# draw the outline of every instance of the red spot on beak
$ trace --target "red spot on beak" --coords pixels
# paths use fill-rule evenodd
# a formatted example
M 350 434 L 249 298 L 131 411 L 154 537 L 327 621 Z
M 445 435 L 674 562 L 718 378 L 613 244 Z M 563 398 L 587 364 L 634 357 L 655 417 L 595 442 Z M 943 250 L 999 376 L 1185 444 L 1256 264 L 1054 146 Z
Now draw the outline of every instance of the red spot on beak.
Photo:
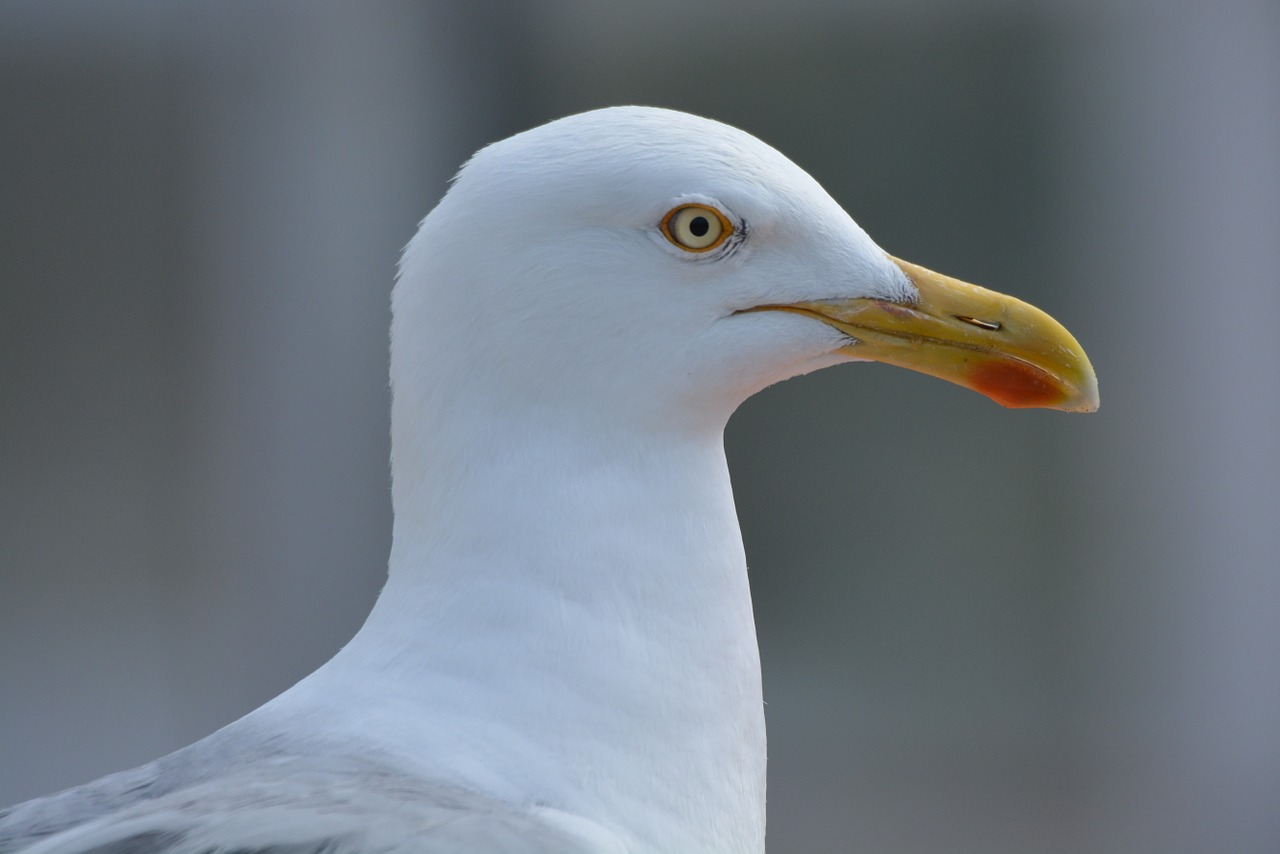
M 970 375 L 971 387 L 1006 407 L 1015 408 L 1044 407 L 1059 403 L 1066 399 L 1067 394 L 1056 379 L 1046 371 L 1024 362 L 1002 360 L 980 363 L 973 368 Z

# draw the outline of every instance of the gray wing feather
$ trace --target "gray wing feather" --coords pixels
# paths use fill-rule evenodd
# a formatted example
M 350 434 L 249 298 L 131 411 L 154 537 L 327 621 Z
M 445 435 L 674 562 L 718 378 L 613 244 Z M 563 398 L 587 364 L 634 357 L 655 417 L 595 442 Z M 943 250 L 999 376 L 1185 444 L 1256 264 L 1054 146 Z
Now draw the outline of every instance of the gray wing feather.
M 176 851 L 185 834 L 152 831 L 135 834 L 115 841 L 83 850 L 80 854 L 165 854 Z M 340 843 L 336 840 L 326 840 L 318 843 L 303 843 L 227 850 L 211 848 L 204 849 L 203 854 L 340 854 Z
M 214 773 L 183 773 L 180 765 L 154 763 L 80 788 L 18 806 L 0 815 L 0 854 L 371 854 L 625 854 L 626 849 L 613 834 L 590 821 L 550 809 L 505 803 L 438 782 L 425 780 L 364 759 L 271 755 Z
M 144 832 L 86 850 L 81 854 L 164 854 L 175 850 L 175 846 L 180 843 L 184 835 L 180 834 L 160 832 Z M 249 848 L 239 848 L 228 851 L 217 851 L 216 854 L 337 854 L 340 844 L 335 840 L 327 840 L 319 843 L 307 843 Z M 215 849 L 206 849 L 206 854 L 215 854 Z
M 135 834 L 119 840 L 85 850 L 82 854 L 153 854 L 171 849 L 177 843 L 181 841 L 183 834 L 155 831 Z

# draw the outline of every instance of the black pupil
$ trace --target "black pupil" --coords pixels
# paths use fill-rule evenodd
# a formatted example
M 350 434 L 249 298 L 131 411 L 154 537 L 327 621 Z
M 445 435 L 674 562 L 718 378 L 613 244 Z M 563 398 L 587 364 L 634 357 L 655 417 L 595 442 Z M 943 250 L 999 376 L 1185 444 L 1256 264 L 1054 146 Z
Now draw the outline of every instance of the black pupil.
M 710 231 L 710 225 L 708 219 L 702 216 L 698 216 L 689 221 L 689 231 L 696 237 L 703 237 Z

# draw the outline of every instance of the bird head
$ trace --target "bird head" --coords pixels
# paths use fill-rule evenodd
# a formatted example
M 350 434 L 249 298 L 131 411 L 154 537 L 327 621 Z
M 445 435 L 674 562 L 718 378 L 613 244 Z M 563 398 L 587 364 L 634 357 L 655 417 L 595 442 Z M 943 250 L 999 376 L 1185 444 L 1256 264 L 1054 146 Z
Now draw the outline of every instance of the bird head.
M 474 155 L 405 251 L 393 306 L 393 387 L 409 376 L 444 371 L 492 391 L 495 405 L 606 411 L 634 420 L 710 417 L 722 423 L 744 398 L 775 381 L 841 362 L 878 361 L 920 371 L 978 391 L 1006 406 L 1091 411 L 1098 407 L 1097 379 L 1083 349 L 1061 324 L 1024 302 L 898 260 L 880 248 L 813 178 L 769 145 L 721 123 L 667 110 L 631 107 L 599 110 L 562 119 L 491 145 Z

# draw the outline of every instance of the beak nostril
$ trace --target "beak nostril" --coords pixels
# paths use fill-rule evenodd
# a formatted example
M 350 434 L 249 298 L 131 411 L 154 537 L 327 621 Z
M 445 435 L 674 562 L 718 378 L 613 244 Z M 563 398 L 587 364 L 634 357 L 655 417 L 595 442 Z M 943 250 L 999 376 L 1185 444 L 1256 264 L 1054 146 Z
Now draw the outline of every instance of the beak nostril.
M 995 321 L 989 321 L 972 317 L 960 315 L 952 315 L 955 319 L 988 331 L 1000 331 L 1002 328 L 1002 323 Z

